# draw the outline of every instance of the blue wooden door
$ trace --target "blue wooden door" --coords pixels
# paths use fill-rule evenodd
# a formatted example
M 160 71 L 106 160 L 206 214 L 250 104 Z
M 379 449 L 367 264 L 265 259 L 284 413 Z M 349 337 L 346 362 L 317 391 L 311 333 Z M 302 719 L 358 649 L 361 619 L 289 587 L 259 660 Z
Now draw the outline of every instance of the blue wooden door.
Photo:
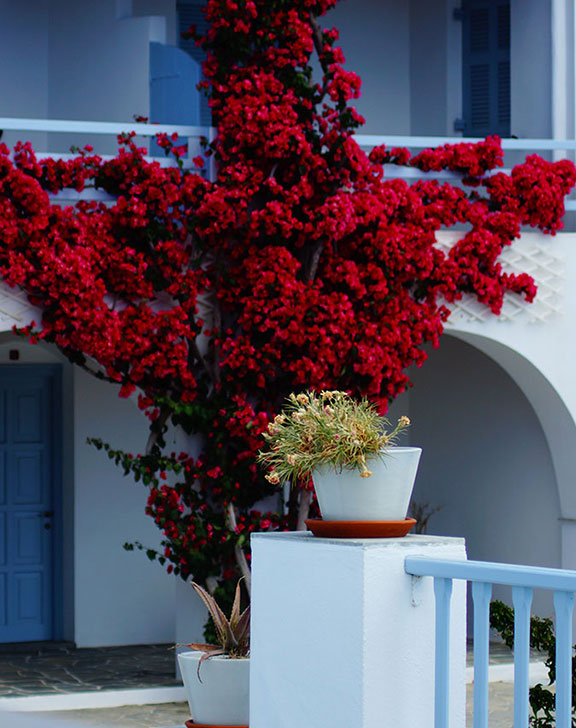
M 58 430 L 55 392 L 57 387 L 57 368 L 47 365 L 2 365 L 0 369 L 0 643 L 47 640 L 54 639 L 53 624 L 54 553 L 55 437 Z

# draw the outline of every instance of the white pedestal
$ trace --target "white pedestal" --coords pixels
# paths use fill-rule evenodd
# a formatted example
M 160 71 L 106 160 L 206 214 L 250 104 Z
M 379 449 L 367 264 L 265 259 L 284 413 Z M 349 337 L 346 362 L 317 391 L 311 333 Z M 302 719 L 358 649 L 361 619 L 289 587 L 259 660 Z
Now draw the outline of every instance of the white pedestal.
M 252 538 L 252 606 L 250 728 L 415 728 L 433 728 L 435 611 L 432 578 L 416 579 L 404 573 L 405 556 L 421 556 L 466 560 L 464 539 L 427 536 L 409 536 L 397 539 L 340 540 L 315 538 L 310 533 L 253 534 Z M 464 582 L 454 582 L 451 610 L 451 728 L 465 728 L 466 592 Z

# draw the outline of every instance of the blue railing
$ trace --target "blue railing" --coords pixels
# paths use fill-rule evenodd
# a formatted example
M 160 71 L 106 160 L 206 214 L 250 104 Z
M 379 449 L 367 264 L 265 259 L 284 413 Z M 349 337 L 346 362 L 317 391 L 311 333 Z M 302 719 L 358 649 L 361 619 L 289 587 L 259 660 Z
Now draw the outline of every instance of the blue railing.
M 449 704 L 450 690 L 449 672 L 450 614 L 449 610 L 453 579 L 471 581 L 474 606 L 474 728 L 488 728 L 489 607 L 493 583 L 512 586 L 514 613 L 514 728 L 527 728 L 529 721 L 529 699 L 530 611 L 534 587 L 553 591 L 556 620 L 556 728 L 571 728 L 572 698 L 572 616 L 576 586 L 576 571 L 472 561 L 451 561 L 409 556 L 405 561 L 405 570 L 409 575 L 433 577 L 436 608 L 435 705 L 434 728 L 450 728 Z

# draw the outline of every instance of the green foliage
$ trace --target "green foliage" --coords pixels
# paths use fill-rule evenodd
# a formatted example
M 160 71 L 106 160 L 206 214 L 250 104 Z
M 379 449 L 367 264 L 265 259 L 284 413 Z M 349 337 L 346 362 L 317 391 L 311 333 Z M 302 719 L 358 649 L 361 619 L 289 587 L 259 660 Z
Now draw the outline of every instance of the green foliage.
M 550 619 L 533 616 L 530 621 L 530 648 L 546 654 L 545 664 L 548 670 L 549 681 L 548 685 L 552 687 L 556 678 L 556 668 L 555 661 L 556 641 L 553 623 Z M 555 724 L 555 700 L 553 691 L 540 683 L 530 688 L 529 697 L 530 704 L 533 714 L 530 718 L 530 725 L 534 728 L 553 728 Z M 514 644 L 514 610 L 503 602 L 496 600 L 490 604 L 490 626 L 499 633 L 506 645 L 512 649 Z M 572 727 L 576 726 L 576 657 L 573 653 L 572 662 Z
M 93 445 L 96 449 L 105 451 L 111 461 L 123 469 L 125 477 L 131 473 L 136 482 L 142 481 L 144 485 L 158 486 L 159 480 L 157 476 L 157 472 L 172 472 L 179 474 L 183 472 L 185 465 L 174 458 L 169 456 L 161 456 L 156 453 L 135 456 L 122 450 L 115 450 L 107 443 L 98 438 L 87 438 L 87 443 Z

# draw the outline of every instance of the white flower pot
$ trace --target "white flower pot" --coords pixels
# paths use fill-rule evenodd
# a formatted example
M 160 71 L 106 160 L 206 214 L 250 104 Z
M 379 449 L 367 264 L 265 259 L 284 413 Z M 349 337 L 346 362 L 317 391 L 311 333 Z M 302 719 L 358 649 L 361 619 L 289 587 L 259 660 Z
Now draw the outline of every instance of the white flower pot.
M 198 676 L 198 664 L 204 652 L 196 651 L 178 653 L 178 660 L 187 695 L 192 718 L 195 723 L 212 725 L 241 726 L 248 726 L 249 716 L 249 658 L 236 659 L 223 656 L 217 656 L 206 659 L 200 667 L 200 680 Z
M 422 450 L 416 447 L 390 447 L 383 457 L 367 461 L 367 467 L 373 473 L 370 477 L 362 478 L 358 470 L 343 469 L 339 472 L 332 466 L 324 466 L 314 471 L 312 477 L 322 516 L 324 521 L 396 521 L 405 520 Z

